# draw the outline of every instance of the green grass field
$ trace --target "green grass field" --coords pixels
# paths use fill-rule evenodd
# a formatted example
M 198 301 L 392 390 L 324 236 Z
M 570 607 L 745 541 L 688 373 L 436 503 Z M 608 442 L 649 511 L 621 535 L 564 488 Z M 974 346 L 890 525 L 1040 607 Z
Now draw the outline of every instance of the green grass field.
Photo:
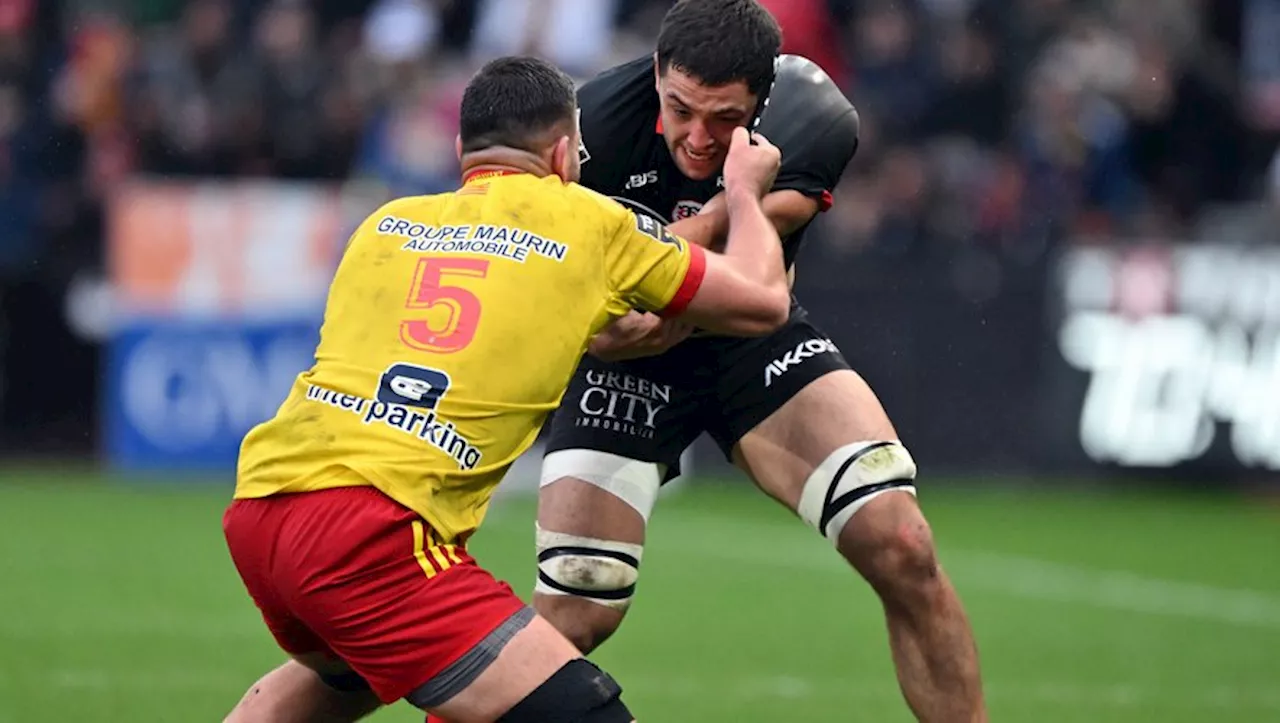
M 943 556 L 976 625 L 993 720 L 1043 723 L 1280 721 L 1280 507 L 1256 501 L 1157 493 L 1110 495 L 1082 492 L 947 489 L 937 482 L 924 498 Z M 183 489 L 70 481 L 54 474 L 0 476 L 0 723 L 190 721 L 218 721 L 251 681 L 281 659 L 229 564 L 218 526 L 228 490 L 212 484 Z M 626 699 L 641 720 L 712 723 L 754 721 L 911 721 L 897 691 L 876 599 L 823 542 L 786 513 L 743 485 L 684 488 L 663 501 L 654 520 L 637 602 L 624 629 L 597 657 L 626 687 Z M 472 551 L 520 591 L 532 588 L 532 504 L 527 499 L 500 500 Z M 374 717 L 380 723 L 422 720 L 402 704 Z

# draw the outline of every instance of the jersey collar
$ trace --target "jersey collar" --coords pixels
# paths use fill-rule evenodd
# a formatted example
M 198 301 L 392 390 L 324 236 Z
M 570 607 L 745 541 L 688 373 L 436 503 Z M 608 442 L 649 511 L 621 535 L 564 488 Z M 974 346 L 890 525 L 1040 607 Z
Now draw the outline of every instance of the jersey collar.
M 463 177 L 462 181 L 464 185 L 472 182 L 476 182 L 502 176 L 519 175 L 525 172 L 494 166 L 478 166 L 468 171 Z

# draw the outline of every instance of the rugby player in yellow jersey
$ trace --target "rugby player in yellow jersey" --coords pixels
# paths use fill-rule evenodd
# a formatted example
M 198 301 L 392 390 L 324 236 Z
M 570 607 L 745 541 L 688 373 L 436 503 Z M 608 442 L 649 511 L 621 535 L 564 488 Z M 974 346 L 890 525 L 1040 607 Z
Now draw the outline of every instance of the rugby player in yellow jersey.
M 230 721 L 353 721 L 380 705 L 402 699 L 456 723 L 608 723 L 632 721 L 617 684 L 466 552 L 466 540 L 480 526 L 493 491 L 512 462 L 531 445 L 549 412 L 556 407 L 591 336 L 633 308 L 674 316 L 726 334 L 767 334 L 787 320 L 789 297 L 778 236 L 758 203 L 778 172 L 779 151 L 739 128 L 723 168 L 731 230 L 724 254 L 708 253 L 668 233 L 660 223 L 578 185 L 576 93 L 570 78 L 536 58 L 504 58 L 485 65 L 464 92 L 458 150 L 465 181 L 455 193 L 399 199 L 380 208 L 357 228 L 331 285 L 315 366 L 300 375 L 275 417 L 250 431 L 242 445 L 235 496 L 223 519 L 232 560 L 277 642 L 294 659 L 256 683 L 230 714 Z

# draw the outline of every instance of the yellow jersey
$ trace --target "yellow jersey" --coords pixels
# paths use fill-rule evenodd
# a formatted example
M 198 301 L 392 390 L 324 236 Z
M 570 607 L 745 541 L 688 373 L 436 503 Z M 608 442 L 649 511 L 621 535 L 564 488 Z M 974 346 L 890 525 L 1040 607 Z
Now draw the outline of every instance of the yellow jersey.
M 495 487 L 513 462 L 530 447 L 549 413 L 556 408 L 591 336 L 632 308 L 671 314 L 687 305 L 701 281 L 705 261 L 701 249 L 670 234 L 655 218 L 631 212 L 610 199 L 558 177 L 491 171 L 471 175 L 457 192 L 392 200 L 363 221 L 351 238 L 330 287 L 314 366 L 299 375 L 275 417 L 251 429 L 241 444 L 235 498 L 250 498 L 369 484 L 424 517 L 443 544 L 463 539 L 480 525 Z

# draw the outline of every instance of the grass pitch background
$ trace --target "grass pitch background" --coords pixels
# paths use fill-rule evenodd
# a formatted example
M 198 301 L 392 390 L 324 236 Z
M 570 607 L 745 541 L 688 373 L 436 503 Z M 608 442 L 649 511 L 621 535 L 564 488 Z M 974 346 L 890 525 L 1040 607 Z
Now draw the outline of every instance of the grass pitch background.
M 946 567 L 953 576 L 977 630 L 993 720 L 1047 723 L 1280 721 L 1280 507 L 1254 500 L 1165 492 L 1104 493 L 1075 490 L 969 490 L 934 480 L 922 491 Z M 93 474 L 9 473 L 0 476 L 0 723 L 55 721 L 217 721 L 256 677 L 281 659 L 227 559 L 218 524 L 230 490 L 226 484 L 193 484 L 185 488 L 103 480 Z M 640 720 L 712 723 L 754 721 L 912 721 L 898 693 L 877 600 L 818 536 L 745 484 L 684 487 L 661 502 L 651 528 L 637 601 L 621 633 L 595 657 L 624 684 L 628 703 Z M 523 592 L 532 588 L 532 500 L 516 497 L 500 500 L 472 547 L 480 560 Z M 401 704 L 374 716 L 375 723 L 421 721 L 422 716 Z

